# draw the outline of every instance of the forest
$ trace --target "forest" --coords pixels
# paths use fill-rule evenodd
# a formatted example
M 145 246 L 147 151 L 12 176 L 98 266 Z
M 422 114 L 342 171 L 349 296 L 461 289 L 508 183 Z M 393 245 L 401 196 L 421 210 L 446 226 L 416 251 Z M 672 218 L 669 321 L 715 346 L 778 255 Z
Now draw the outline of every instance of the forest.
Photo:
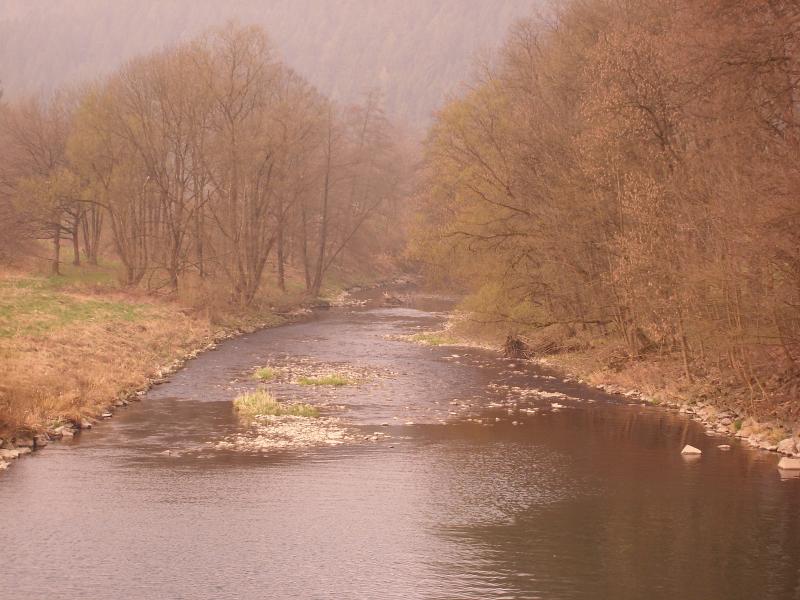
M 427 140 L 415 256 L 443 281 L 465 285 L 472 293 L 467 305 L 478 325 L 522 335 L 536 355 L 588 355 L 610 372 L 632 371 L 634 380 L 735 404 L 750 414 L 798 416 L 798 367 L 800 363 L 800 203 L 800 8 L 796 2 L 751 2 L 747 0 L 594 0 L 568 2 L 553 21 L 527 20 L 515 26 L 494 61 L 487 63 L 468 91 L 447 105 L 438 115 Z
M 62 242 L 68 240 L 73 265 L 96 264 L 105 238 L 123 268 L 122 284 L 154 291 L 191 287 L 205 301 L 218 300 L 245 307 L 251 305 L 264 281 L 267 261 L 274 257 L 277 271 L 274 285 L 285 292 L 287 262 L 300 269 L 309 295 L 318 296 L 327 271 L 348 252 L 350 261 L 378 262 L 382 255 L 401 244 L 396 223 L 404 182 L 404 155 L 375 94 L 366 96 L 363 106 L 337 106 L 276 58 L 262 29 L 231 25 L 171 49 L 132 60 L 109 78 L 81 89 L 10 103 L 2 110 L 2 165 L 0 169 L 4 215 L 3 249 L 17 253 L 26 241 L 49 239 L 51 274 L 60 275 Z

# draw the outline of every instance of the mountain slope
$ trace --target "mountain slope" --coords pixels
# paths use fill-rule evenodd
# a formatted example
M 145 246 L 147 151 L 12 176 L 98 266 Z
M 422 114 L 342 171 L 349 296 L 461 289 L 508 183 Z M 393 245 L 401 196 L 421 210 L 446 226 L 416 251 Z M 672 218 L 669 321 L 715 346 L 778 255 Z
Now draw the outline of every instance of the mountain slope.
M 514 21 L 531 13 L 542 0 L 234 0 L 226 2 L 207 0 L 0 0 L 0 81 L 10 97 L 85 80 L 111 70 L 130 57 L 197 35 L 207 28 L 232 20 L 263 25 L 288 63 L 335 100 L 355 101 L 366 91 L 377 87 L 383 91 L 390 115 L 423 126 L 444 97 L 468 75 L 476 52 L 496 46 Z

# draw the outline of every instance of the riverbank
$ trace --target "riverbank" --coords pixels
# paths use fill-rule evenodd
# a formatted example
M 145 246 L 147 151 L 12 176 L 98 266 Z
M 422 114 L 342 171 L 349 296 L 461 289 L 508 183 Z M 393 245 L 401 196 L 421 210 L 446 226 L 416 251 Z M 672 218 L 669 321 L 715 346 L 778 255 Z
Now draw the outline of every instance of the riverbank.
M 677 411 L 702 424 L 709 435 L 734 437 L 753 447 L 794 457 L 800 456 L 800 423 L 795 422 L 791 416 L 791 402 L 773 404 L 768 408 L 759 405 L 746 390 L 731 382 L 726 384 L 719 380 L 699 380 L 687 382 L 682 378 L 681 366 L 677 361 L 661 360 L 645 360 L 609 365 L 607 359 L 609 353 L 595 348 L 567 351 L 542 355 L 532 354 L 526 359 L 558 372 L 567 380 L 576 380 L 611 394 Z M 503 337 L 496 328 L 488 328 L 484 325 L 477 326 L 469 313 L 454 310 L 449 317 L 445 328 L 441 331 L 418 333 L 410 340 L 435 345 L 467 345 L 502 352 Z
M 305 316 L 313 306 L 335 303 L 347 286 L 364 281 L 342 277 L 324 292 L 327 299 L 311 299 L 298 292 L 267 297 L 250 311 L 211 311 L 169 298 L 122 290 L 102 278 L 98 272 L 83 270 L 63 277 L 44 277 L 21 273 L 6 273 L 0 276 L 0 360 L 5 372 L 0 385 L 0 470 L 4 469 L 7 461 L 62 437 L 71 437 L 138 399 L 140 394 L 178 369 L 188 360 L 213 347 L 221 340 L 258 329 L 276 326 Z

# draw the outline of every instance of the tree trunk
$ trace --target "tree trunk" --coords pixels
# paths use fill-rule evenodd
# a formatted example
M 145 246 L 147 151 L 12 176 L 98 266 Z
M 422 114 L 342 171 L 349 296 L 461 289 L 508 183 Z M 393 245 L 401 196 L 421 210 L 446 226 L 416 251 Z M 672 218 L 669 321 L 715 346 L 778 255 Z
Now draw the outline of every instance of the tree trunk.
M 55 224 L 53 236 L 53 253 L 51 267 L 51 273 L 54 275 L 60 275 L 60 237 L 61 229 L 60 224 Z
M 80 216 L 76 216 L 73 223 L 72 234 L 73 256 L 73 266 L 80 266 L 81 263 L 80 258 L 80 246 L 79 241 L 80 223 L 81 219 Z

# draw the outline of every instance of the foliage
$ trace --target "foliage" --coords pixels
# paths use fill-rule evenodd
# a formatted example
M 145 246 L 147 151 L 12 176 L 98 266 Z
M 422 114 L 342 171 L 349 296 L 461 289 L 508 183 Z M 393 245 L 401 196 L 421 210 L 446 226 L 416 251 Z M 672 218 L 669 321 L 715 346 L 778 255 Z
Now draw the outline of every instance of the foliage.
M 478 320 L 527 335 L 613 339 L 630 362 L 654 355 L 678 360 L 688 383 L 697 378 L 740 382 L 754 402 L 769 398 L 767 381 L 791 382 L 800 364 L 800 225 L 797 201 L 800 184 L 795 158 L 800 150 L 798 12 L 793 4 L 711 0 L 646 1 L 591 0 L 566 2 L 552 21 L 527 20 L 513 29 L 495 61 L 467 91 L 440 111 L 426 144 L 425 176 L 413 251 L 444 282 L 465 286 L 474 293 L 466 305 Z

